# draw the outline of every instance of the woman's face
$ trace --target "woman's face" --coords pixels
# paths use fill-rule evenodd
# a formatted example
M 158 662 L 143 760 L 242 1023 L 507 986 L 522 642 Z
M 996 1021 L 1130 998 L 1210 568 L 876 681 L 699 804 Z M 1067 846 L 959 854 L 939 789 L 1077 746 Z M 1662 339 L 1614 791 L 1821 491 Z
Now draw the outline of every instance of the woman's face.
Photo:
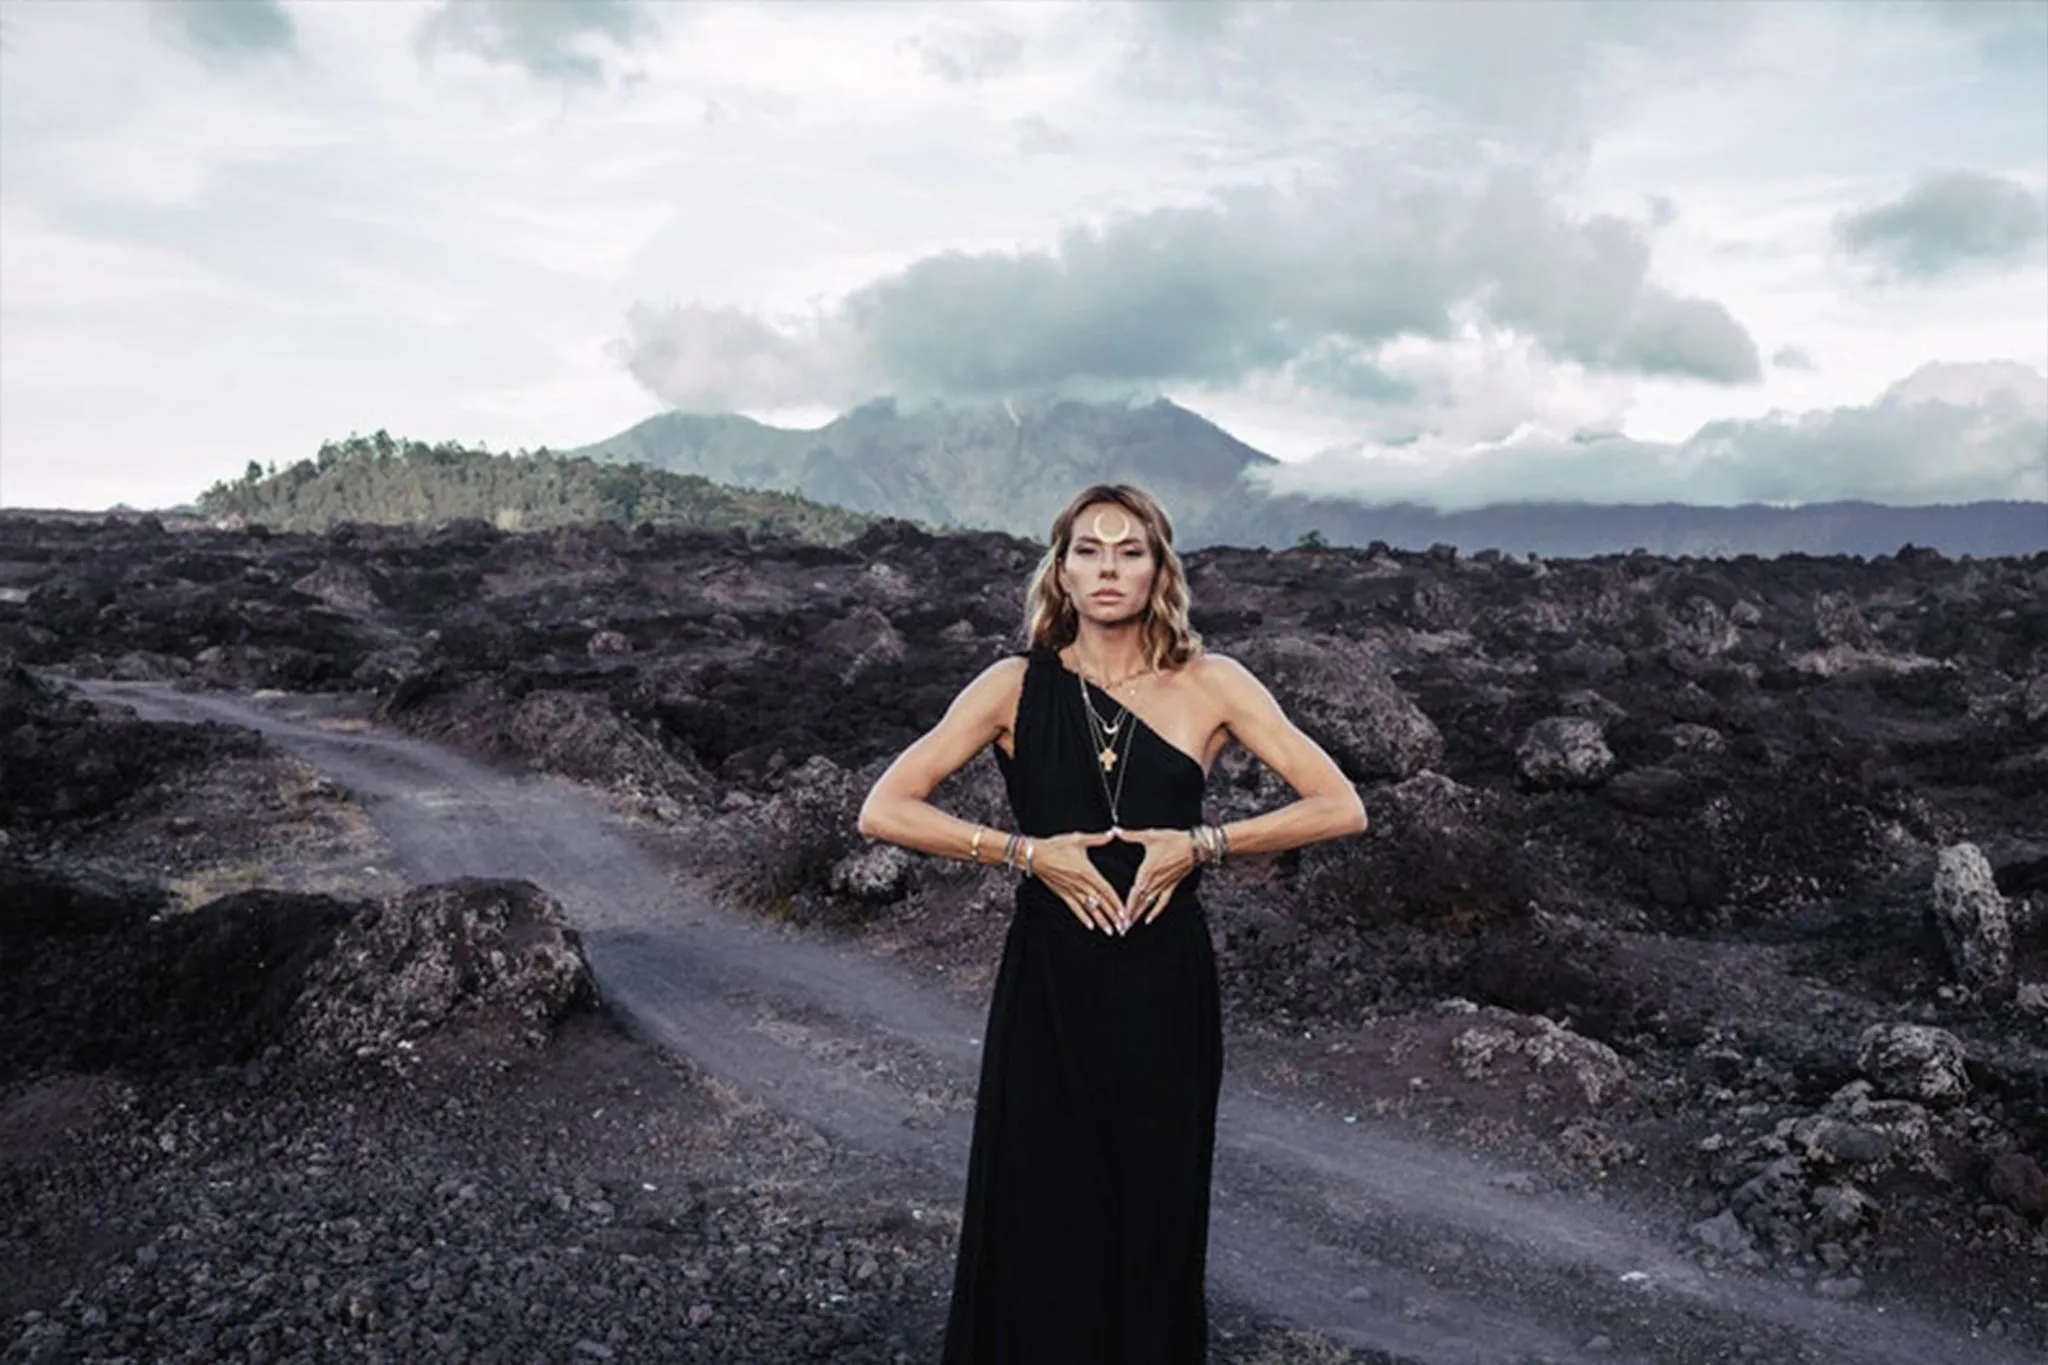
M 1116 624 L 1142 614 L 1149 604 L 1157 567 L 1142 520 L 1115 502 L 1085 506 L 1075 520 L 1061 568 L 1062 583 L 1081 616 L 1103 625 Z

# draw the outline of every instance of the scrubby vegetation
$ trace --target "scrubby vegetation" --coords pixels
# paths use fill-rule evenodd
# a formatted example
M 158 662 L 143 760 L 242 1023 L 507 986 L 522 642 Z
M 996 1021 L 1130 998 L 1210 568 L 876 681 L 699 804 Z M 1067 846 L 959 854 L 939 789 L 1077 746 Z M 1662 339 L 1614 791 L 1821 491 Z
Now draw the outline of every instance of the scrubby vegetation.
M 434 444 L 394 438 L 383 431 L 322 444 L 316 456 L 278 470 L 251 462 L 240 481 L 216 483 L 198 499 L 199 511 L 213 517 L 236 516 L 282 530 L 321 532 L 344 522 L 431 525 L 466 519 L 488 520 L 503 530 L 536 530 L 597 521 L 670 523 L 712 529 L 759 529 L 825 543 L 839 543 L 855 535 L 873 519 L 785 493 L 731 487 L 697 476 L 537 451 L 506 454 L 444 442 Z

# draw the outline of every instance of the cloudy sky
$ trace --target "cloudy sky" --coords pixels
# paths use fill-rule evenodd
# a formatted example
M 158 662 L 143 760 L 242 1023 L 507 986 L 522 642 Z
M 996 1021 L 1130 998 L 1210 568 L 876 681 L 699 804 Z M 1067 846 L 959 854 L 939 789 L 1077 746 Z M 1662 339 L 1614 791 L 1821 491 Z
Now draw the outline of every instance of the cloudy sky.
M 581 445 L 664 409 L 732 410 L 806 426 L 871 395 L 967 403 L 1061 393 L 1108 399 L 1169 395 L 1283 459 L 1275 484 L 1458 506 L 1516 496 L 1700 502 L 2048 498 L 2048 0 L 1856 0 L 1846 4 L 1482 3 L 694 4 L 607 0 L 0 0 L 0 505 L 174 505 L 252 461 L 288 463 L 353 430 L 524 447 Z

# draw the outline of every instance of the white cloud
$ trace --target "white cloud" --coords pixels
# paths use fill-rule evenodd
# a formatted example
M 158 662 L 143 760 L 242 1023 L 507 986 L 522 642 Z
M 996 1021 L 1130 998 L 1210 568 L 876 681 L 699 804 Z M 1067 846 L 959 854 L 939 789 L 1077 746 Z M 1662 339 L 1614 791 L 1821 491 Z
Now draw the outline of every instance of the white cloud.
M 1370 445 L 1260 472 L 1261 480 L 1276 491 L 1348 497 L 1372 503 L 1417 502 L 1448 510 L 1519 500 L 1573 500 L 1604 504 L 1676 501 L 1710 506 L 1854 499 L 1902 505 L 2000 499 L 2048 500 L 2048 375 L 2016 363 L 1925 366 L 1868 405 L 1707 424 L 1683 443 L 1655 443 L 1617 435 L 1564 437 L 1553 427 L 1530 421 L 1495 439 L 1468 440 L 1463 433 L 1432 430 L 1406 446 Z

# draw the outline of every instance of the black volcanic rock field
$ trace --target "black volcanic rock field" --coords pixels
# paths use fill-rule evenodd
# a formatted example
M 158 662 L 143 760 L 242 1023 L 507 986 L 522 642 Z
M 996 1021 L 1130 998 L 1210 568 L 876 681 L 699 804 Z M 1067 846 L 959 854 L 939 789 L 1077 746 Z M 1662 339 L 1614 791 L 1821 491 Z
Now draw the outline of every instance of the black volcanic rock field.
M 641 525 L 509 534 L 480 523 L 290 535 L 183 524 L 0 516 L 0 1177 L 0 1352 L 14 1359 L 322 1359 L 335 1332 L 373 1359 L 529 1359 L 498 1325 L 527 1312 L 562 1358 L 908 1361 L 929 1347 L 950 1244 L 869 1191 L 822 1211 L 702 1136 L 756 1124 L 802 1168 L 806 1144 L 609 1031 L 560 910 L 524 882 L 390 886 L 359 813 L 242 730 L 150 724 L 69 696 L 66 678 L 154 681 L 185 689 L 334 694 L 350 717 L 600 788 L 721 900 L 857 950 L 931 966 L 971 998 L 993 973 L 1007 893 L 985 874 L 862 842 L 852 815 L 872 776 L 979 670 L 1015 647 L 1022 587 L 1038 547 L 998 533 L 935 535 L 890 521 L 839 547 Z M 1909 547 L 1883 558 L 1545 560 L 1378 546 L 1191 554 L 1195 620 L 1211 648 L 1243 659 L 1358 783 L 1374 826 L 1365 838 L 1229 868 L 1208 883 L 1236 1073 L 1269 1096 L 1523 1163 L 1550 1185 L 1642 1208 L 1706 1271 L 1799 1282 L 1821 1299 L 1918 1305 L 2021 1350 L 2048 1344 L 2048 557 L 1960 560 Z M 655 1147 L 697 1184 L 675 1199 L 616 1183 L 640 1140 L 620 1116 L 659 1084 L 678 1096 Z M 561 1148 L 507 1152 L 480 1187 L 450 1154 L 489 1136 L 493 1112 L 560 1131 L 611 1171 L 566 1168 Z M 1215 817 L 1237 818 L 1286 799 L 1273 777 L 1234 752 L 1210 776 Z M 601 1294 L 564 1246 L 581 1219 L 644 1251 Z M 984 757 L 939 796 L 961 812 L 1001 820 L 1000 785 Z M 389 1163 L 330 1151 L 345 1131 L 384 1144 L 421 1124 L 404 1195 Z M 1218 1360 L 1338 1360 L 1251 1330 Z M 408 1266 L 382 1290 L 350 1277 L 367 1257 Z M 183 1280 L 209 1239 L 238 1249 Z

